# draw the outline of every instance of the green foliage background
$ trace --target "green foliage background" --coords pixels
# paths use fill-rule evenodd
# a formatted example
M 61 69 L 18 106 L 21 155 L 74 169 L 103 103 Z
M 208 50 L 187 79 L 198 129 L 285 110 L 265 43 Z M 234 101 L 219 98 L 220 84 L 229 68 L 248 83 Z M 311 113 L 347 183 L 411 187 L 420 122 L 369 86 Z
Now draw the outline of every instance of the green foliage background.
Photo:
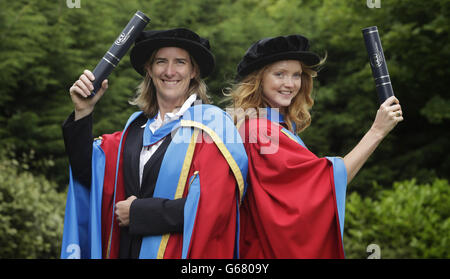
M 67 187 L 68 165 L 61 133 L 61 124 L 73 108 L 67 91 L 85 68 L 92 70 L 136 10 L 141 10 L 152 19 L 147 29 L 162 29 L 176 27 L 187 27 L 210 39 L 217 66 L 213 74 L 207 81 L 213 99 L 220 105 L 223 88 L 230 86 L 239 60 L 251 43 L 263 37 L 299 33 L 311 39 L 312 50 L 328 56 L 326 65 L 320 72 L 315 84 L 312 125 L 300 135 L 311 150 L 320 156 L 343 156 L 351 150 L 370 127 L 378 107 L 375 90 L 361 32 L 362 27 L 378 26 L 395 93 L 401 102 L 405 118 L 382 143 L 350 185 L 347 203 L 346 231 L 344 241 L 348 258 L 365 258 L 365 246 L 371 243 L 380 244 L 382 256 L 394 258 L 449 257 L 449 201 L 450 147 L 449 136 L 450 102 L 448 86 L 450 51 L 450 0 L 381 0 L 381 8 L 369 9 L 365 0 L 148 0 L 144 1 L 80 0 L 81 8 L 68 9 L 66 0 L 24 0 L 8 1 L 0 0 L 0 234 L 1 258 L 41 258 L 58 257 L 64 207 L 60 203 Z M 141 78 L 132 68 L 126 55 L 110 77 L 110 88 L 96 107 L 94 135 L 121 130 L 129 115 L 136 109 L 127 104 Z

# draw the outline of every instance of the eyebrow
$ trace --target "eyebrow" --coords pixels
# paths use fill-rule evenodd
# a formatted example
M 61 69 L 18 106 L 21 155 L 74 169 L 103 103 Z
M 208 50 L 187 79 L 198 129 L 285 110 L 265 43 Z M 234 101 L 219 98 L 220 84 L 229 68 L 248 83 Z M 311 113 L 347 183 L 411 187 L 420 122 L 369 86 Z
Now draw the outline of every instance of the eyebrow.
M 284 68 L 274 68 L 273 71 L 276 72 L 281 72 L 279 71 L 283 72 L 287 72 L 288 70 Z M 304 72 L 301 70 L 297 71 L 295 71 L 295 73 L 299 73 L 301 74 Z
M 188 58 L 175 58 L 175 60 L 179 61 L 183 61 L 188 62 L 189 61 Z
M 157 57 L 156 59 L 155 57 L 155 61 L 168 61 L 168 59 L 166 58 L 161 57 Z M 188 58 L 175 58 L 175 60 L 180 61 L 189 61 Z

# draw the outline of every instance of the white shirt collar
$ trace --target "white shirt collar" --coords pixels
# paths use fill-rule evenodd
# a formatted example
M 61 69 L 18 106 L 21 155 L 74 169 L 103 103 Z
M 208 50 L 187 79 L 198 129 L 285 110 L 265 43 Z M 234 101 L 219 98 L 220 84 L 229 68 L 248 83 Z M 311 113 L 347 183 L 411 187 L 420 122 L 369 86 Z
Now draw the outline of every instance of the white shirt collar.
M 172 118 L 177 117 L 177 118 L 183 115 L 186 110 L 193 104 L 197 97 L 197 95 L 196 94 L 192 94 L 184 103 L 178 111 L 174 113 L 175 112 L 172 112 L 166 113 L 164 119 L 166 119 L 166 117 Z M 158 119 L 160 115 L 160 114 L 158 111 Z
M 193 104 L 197 97 L 197 95 L 196 94 L 192 94 L 183 104 L 179 110 L 178 111 L 174 110 L 174 112 L 170 112 L 166 113 L 164 117 L 164 121 L 161 120 L 160 110 L 155 119 L 149 126 L 149 127 L 152 132 L 153 133 L 162 126 L 177 119 L 182 116 L 187 109 Z M 142 127 L 140 128 L 145 128 L 145 123 Z

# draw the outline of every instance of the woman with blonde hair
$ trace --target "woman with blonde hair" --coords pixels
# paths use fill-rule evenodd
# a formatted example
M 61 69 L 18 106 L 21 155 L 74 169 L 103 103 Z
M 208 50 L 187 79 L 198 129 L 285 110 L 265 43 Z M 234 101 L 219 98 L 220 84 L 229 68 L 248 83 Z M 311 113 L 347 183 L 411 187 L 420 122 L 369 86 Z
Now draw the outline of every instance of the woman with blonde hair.
M 227 143 L 224 139 L 224 130 L 239 137 L 231 118 L 218 108 L 208 104 L 206 86 L 203 79 L 212 73 L 215 64 L 208 40 L 185 28 L 176 29 L 143 31 L 137 39 L 130 55 L 132 67 L 145 78 L 139 86 L 137 95 L 130 103 L 138 107 L 139 111 L 131 115 L 123 131 L 104 135 L 97 140 L 92 140 L 92 115 L 94 107 L 107 90 L 107 80 L 103 81 L 102 87 L 96 95 L 90 98 L 94 75 L 87 69 L 69 90 L 75 110 L 63 124 L 64 140 L 71 168 L 61 258 L 232 258 L 236 256 L 236 246 L 238 242 L 238 205 L 243 197 L 247 167 L 247 158 L 242 142 Z
M 236 113 L 235 119 L 239 128 L 249 160 L 248 179 L 248 189 L 242 206 L 241 219 L 240 252 L 241 258 L 344 258 L 344 253 L 342 241 L 344 224 L 346 187 L 382 140 L 403 118 L 398 100 L 394 97 L 389 98 L 380 106 L 372 126 L 355 148 L 343 158 L 337 157 L 320 158 L 309 151 L 298 134 L 309 126 L 311 122 L 310 110 L 314 103 L 311 94 L 317 66 L 323 63 L 318 55 L 309 51 L 309 40 L 302 35 L 289 35 L 259 40 L 250 47 L 238 65 L 237 72 L 238 83 L 233 87 L 230 93 Z

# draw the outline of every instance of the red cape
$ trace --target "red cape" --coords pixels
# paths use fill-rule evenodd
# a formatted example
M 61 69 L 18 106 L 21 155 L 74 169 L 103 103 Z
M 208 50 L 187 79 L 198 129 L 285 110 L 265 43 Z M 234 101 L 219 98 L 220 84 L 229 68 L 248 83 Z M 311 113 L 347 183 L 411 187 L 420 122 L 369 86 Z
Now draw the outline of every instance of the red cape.
M 283 127 L 266 119 L 245 121 L 240 130 L 249 159 L 248 180 L 248 189 L 241 208 L 240 258 L 344 258 L 344 254 L 339 225 L 333 176 L 333 165 L 325 158 L 319 158 L 281 131 Z M 270 144 L 278 148 L 276 152 L 271 154 L 260 154 L 267 152 Z

